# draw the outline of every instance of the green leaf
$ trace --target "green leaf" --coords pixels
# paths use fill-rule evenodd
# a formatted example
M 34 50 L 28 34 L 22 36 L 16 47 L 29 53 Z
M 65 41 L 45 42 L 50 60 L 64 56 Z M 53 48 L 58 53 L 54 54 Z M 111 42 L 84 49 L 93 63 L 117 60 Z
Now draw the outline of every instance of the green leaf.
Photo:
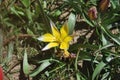
M 114 12 L 113 14 L 112 11 L 109 15 L 108 13 L 107 16 L 102 23 L 102 25 L 107 26 L 115 22 L 120 20 L 119 16 L 120 18 L 120 15 Z
M 30 5 L 30 0 L 21 0 L 22 3 L 27 9 Z
M 26 9 L 26 15 L 29 21 L 32 22 L 32 11 L 31 13 L 30 9 Z
M 19 19 L 23 20 L 21 16 L 25 16 L 25 15 L 22 9 L 18 7 L 13 7 L 15 6 L 11 7 L 10 6 L 11 13 L 17 15 L 15 16 L 19 17 Z M 12 26 L 14 25 L 7 22 L 7 24 L 8 24 Z M 9 18 L 8 19 L 9 21 Z
M 112 1 L 111 0 L 111 4 L 113 8 L 114 10 L 116 7 L 115 3 Z
M 106 59 L 107 63 L 105 63 L 102 61 L 98 64 L 94 71 L 92 76 L 92 80 L 97 80 L 95 79 L 96 77 L 101 71 L 113 58 L 110 56 L 109 55 Z
M 88 24 L 92 27 L 94 27 L 93 23 L 95 23 L 93 21 L 89 20 L 87 16 L 83 13 L 82 12 L 82 16 L 83 16 L 86 23 Z
M 31 35 L 35 35 L 34 34 L 28 27 L 27 29 L 27 33 Z
M 2 1 L 3 0 L 0 0 L 0 5 Z
M 102 33 L 101 32 L 102 39 L 103 40 L 101 40 L 103 45 L 107 45 L 108 43 L 107 39 L 106 39 L 104 34 Z
M 45 69 L 53 63 L 48 62 L 50 61 L 49 60 L 45 60 L 45 62 L 44 62 L 35 70 L 29 75 L 32 77 L 34 77 L 35 76 Z
M 30 72 L 30 65 L 28 63 L 28 59 L 26 49 L 24 53 L 23 66 L 23 72 L 28 75 Z
M 51 59 L 41 60 L 43 61 L 38 61 L 39 65 L 40 64 L 47 61 L 53 62 L 62 63 L 58 60 L 54 59 L 50 58 Z
M 101 28 L 105 33 L 107 35 L 115 42 L 119 45 L 120 45 L 120 39 L 116 36 L 111 33 L 108 29 L 102 26 L 101 27 Z
M 43 28 L 45 31 L 50 32 L 51 28 L 50 30 L 50 25 L 48 19 L 49 21 L 49 19 L 46 14 L 43 8 L 42 4 L 42 0 L 38 0 L 39 2 L 38 1 L 39 7 L 41 12 L 40 12 L 42 16 L 41 15 L 41 20 L 42 18 L 43 22 L 45 25 Z
M 101 71 L 106 64 L 107 63 L 104 63 L 103 61 L 99 63 L 95 69 L 92 76 L 92 80 L 95 80 L 96 77 Z
M 110 0 L 111 4 L 111 6 L 114 8 L 112 9 L 118 8 L 119 4 L 120 4 L 119 0 Z
M 15 7 L 11 7 L 10 9 L 12 12 L 13 13 L 19 17 L 21 16 L 19 14 Z
M 8 52 L 7 62 L 10 63 L 8 62 L 12 59 L 13 49 L 14 51 L 14 46 L 13 42 L 10 42 L 9 46 L 7 47 L 9 47 Z
M 76 19 L 75 14 L 71 13 L 68 19 L 68 24 L 69 30 L 69 34 L 72 34 L 75 26 Z
M 53 14 L 51 14 L 55 17 L 58 17 L 61 13 L 61 11 L 60 10 L 56 10 L 56 12 L 55 10 Z
M 109 47 L 113 46 L 115 44 L 109 43 L 105 45 L 99 49 L 94 52 L 94 54 L 98 53 L 100 51 Z

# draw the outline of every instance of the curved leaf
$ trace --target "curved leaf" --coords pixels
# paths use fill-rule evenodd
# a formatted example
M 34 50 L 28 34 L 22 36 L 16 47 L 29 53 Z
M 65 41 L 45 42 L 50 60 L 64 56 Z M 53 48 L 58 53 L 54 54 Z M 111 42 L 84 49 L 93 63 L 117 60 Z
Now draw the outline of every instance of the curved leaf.
M 92 76 L 92 80 L 97 80 L 95 79 L 96 77 L 102 70 L 113 58 L 110 56 L 109 55 L 106 59 L 107 63 L 106 63 L 102 61 L 98 64 L 94 71 Z
M 71 13 L 69 17 L 68 22 L 69 34 L 72 34 L 75 26 L 76 19 L 75 14 Z
M 48 61 L 50 60 L 47 60 L 41 64 L 37 69 L 30 74 L 31 77 L 34 77 L 35 76 L 45 69 L 50 65 L 53 64 Z
M 23 62 L 23 71 L 25 74 L 29 74 L 30 72 L 30 65 L 28 63 L 28 59 L 26 50 L 25 50 Z
M 108 29 L 102 26 L 101 25 L 101 29 L 105 32 L 104 33 L 107 35 L 115 42 L 119 45 L 120 45 L 120 39 L 116 36 L 111 33 Z

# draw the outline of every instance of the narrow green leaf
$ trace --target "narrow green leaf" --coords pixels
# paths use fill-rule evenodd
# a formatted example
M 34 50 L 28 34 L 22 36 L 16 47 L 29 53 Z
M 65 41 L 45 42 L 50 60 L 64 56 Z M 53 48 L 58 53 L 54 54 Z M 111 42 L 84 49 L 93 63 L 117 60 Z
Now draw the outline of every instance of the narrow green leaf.
M 39 65 L 40 64 L 47 61 L 53 62 L 62 63 L 58 60 L 54 59 L 50 58 L 51 59 L 41 60 L 43 61 L 38 61 Z
M 92 80 L 97 80 L 95 79 L 96 77 L 102 70 L 113 58 L 114 57 L 108 56 L 106 59 L 107 62 L 105 63 L 102 61 L 98 64 L 94 71 L 92 76 Z
M 41 12 L 40 12 L 42 16 L 41 17 L 43 18 L 41 18 L 43 21 L 45 25 L 45 26 L 42 28 L 48 32 L 50 32 L 51 29 L 50 28 L 49 19 L 44 10 L 42 4 L 42 0 L 38 0 L 39 7 Z
M 27 9 L 30 5 L 30 0 L 21 0 L 22 3 Z
M 10 9 L 12 12 L 13 13 L 19 17 L 20 17 L 20 16 L 15 8 L 16 7 L 11 7 Z
M 2 1 L 3 0 L 0 0 L 0 5 Z
M 115 42 L 119 45 L 120 45 L 120 39 L 116 36 L 111 33 L 108 29 L 102 26 L 101 27 L 101 28 L 105 33 L 107 35 Z
M 94 27 L 93 22 L 88 19 L 84 13 L 82 13 L 82 17 L 83 16 L 86 23 L 88 24 L 92 27 Z
M 76 73 L 76 76 L 77 80 L 80 80 L 80 74 L 78 73 Z
M 120 20 L 119 16 L 120 18 L 120 15 L 116 14 L 118 13 L 112 13 L 112 12 L 109 14 L 108 15 L 104 20 L 102 23 L 102 25 L 106 26 L 110 25 L 110 24 Z
M 34 34 L 28 27 L 27 29 L 27 33 L 31 35 L 35 35 Z
M 103 45 L 107 45 L 108 43 L 107 39 L 106 39 L 104 34 L 102 33 L 101 32 L 102 39 L 102 43 Z
M 56 12 L 55 10 L 53 14 L 51 14 L 55 17 L 58 17 L 62 12 L 60 10 L 56 10 Z
M 115 44 L 110 43 L 108 44 L 107 44 L 102 47 L 94 52 L 94 54 L 95 54 L 100 51 L 109 47 L 113 46 Z
M 107 73 L 104 73 L 101 79 L 102 80 L 106 80 L 110 74 L 110 72 L 105 72 Z M 112 79 L 107 79 L 110 80 Z
M 51 60 L 52 59 L 47 59 L 45 60 L 40 61 L 36 62 L 40 64 Z
M 7 47 L 9 47 L 8 52 L 7 62 L 9 62 L 12 58 L 12 57 L 14 46 L 13 42 L 10 42 L 9 46 Z
M 13 14 L 14 14 L 20 18 L 22 21 L 22 19 L 21 15 L 25 15 L 24 14 L 23 12 L 16 9 L 16 7 L 12 6 L 14 7 L 10 7 L 10 9 L 12 13 Z
M 116 7 L 116 6 L 114 2 L 114 1 L 111 0 L 111 4 L 114 10 Z
M 32 22 L 32 11 L 31 13 L 30 9 L 26 9 L 26 15 L 29 21 Z
M 119 4 L 120 4 L 119 0 L 110 0 L 111 4 L 111 6 L 114 8 L 112 9 L 118 8 Z
M 75 14 L 71 13 L 68 19 L 69 32 L 69 34 L 72 34 L 75 26 L 76 19 Z
M 28 59 L 26 49 L 24 53 L 23 66 L 23 72 L 28 75 L 30 72 L 30 65 L 28 63 Z
M 32 77 L 34 77 L 35 76 L 45 69 L 50 65 L 53 64 L 48 61 L 46 61 L 44 62 L 35 70 L 29 75 Z
M 92 80 L 95 80 L 96 77 L 101 71 L 106 64 L 107 63 L 104 63 L 103 61 L 99 63 L 95 69 L 92 76 Z

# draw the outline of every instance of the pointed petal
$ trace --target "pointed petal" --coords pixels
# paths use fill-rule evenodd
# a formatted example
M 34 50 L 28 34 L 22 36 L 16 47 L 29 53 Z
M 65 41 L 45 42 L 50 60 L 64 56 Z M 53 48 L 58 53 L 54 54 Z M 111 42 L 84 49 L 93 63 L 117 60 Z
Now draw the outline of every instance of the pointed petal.
M 72 40 L 72 36 L 67 36 L 64 40 L 64 42 L 68 43 Z
M 66 50 L 64 50 L 64 55 L 63 53 L 64 58 L 66 58 L 70 56 L 70 53 Z
M 68 49 L 69 47 L 69 43 L 63 42 L 60 44 L 60 49 Z
M 60 30 L 61 34 L 61 38 L 64 39 L 68 34 L 69 33 L 68 29 L 68 25 L 69 24 L 65 23 L 64 24 Z
M 49 43 L 49 44 L 45 46 L 42 50 L 43 51 L 47 50 L 53 47 L 59 46 L 59 44 L 57 43 Z
M 56 26 L 55 25 L 51 20 L 50 23 L 52 31 L 53 37 L 54 35 L 57 39 L 60 38 L 60 33 Z
M 42 36 L 38 38 L 38 40 L 46 42 L 51 42 L 56 40 L 54 36 L 52 35 L 53 34 L 47 33 Z

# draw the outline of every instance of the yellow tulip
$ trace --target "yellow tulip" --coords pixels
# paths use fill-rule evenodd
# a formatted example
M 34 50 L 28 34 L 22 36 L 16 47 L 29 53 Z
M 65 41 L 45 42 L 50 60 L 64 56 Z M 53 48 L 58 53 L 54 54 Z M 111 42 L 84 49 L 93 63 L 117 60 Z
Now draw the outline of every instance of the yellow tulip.
M 65 56 L 63 57 L 68 57 L 69 56 L 69 52 L 67 51 L 69 47 L 69 43 L 72 39 L 72 36 L 69 35 L 69 32 L 67 23 L 66 23 L 61 27 L 60 32 L 51 20 L 50 24 L 51 26 L 52 33 L 47 33 L 39 37 L 38 40 L 45 42 L 50 42 L 41 50 L 44 51 L 54 47 L 59 46 L 60 49 L 64 50 L 64 54 Z

